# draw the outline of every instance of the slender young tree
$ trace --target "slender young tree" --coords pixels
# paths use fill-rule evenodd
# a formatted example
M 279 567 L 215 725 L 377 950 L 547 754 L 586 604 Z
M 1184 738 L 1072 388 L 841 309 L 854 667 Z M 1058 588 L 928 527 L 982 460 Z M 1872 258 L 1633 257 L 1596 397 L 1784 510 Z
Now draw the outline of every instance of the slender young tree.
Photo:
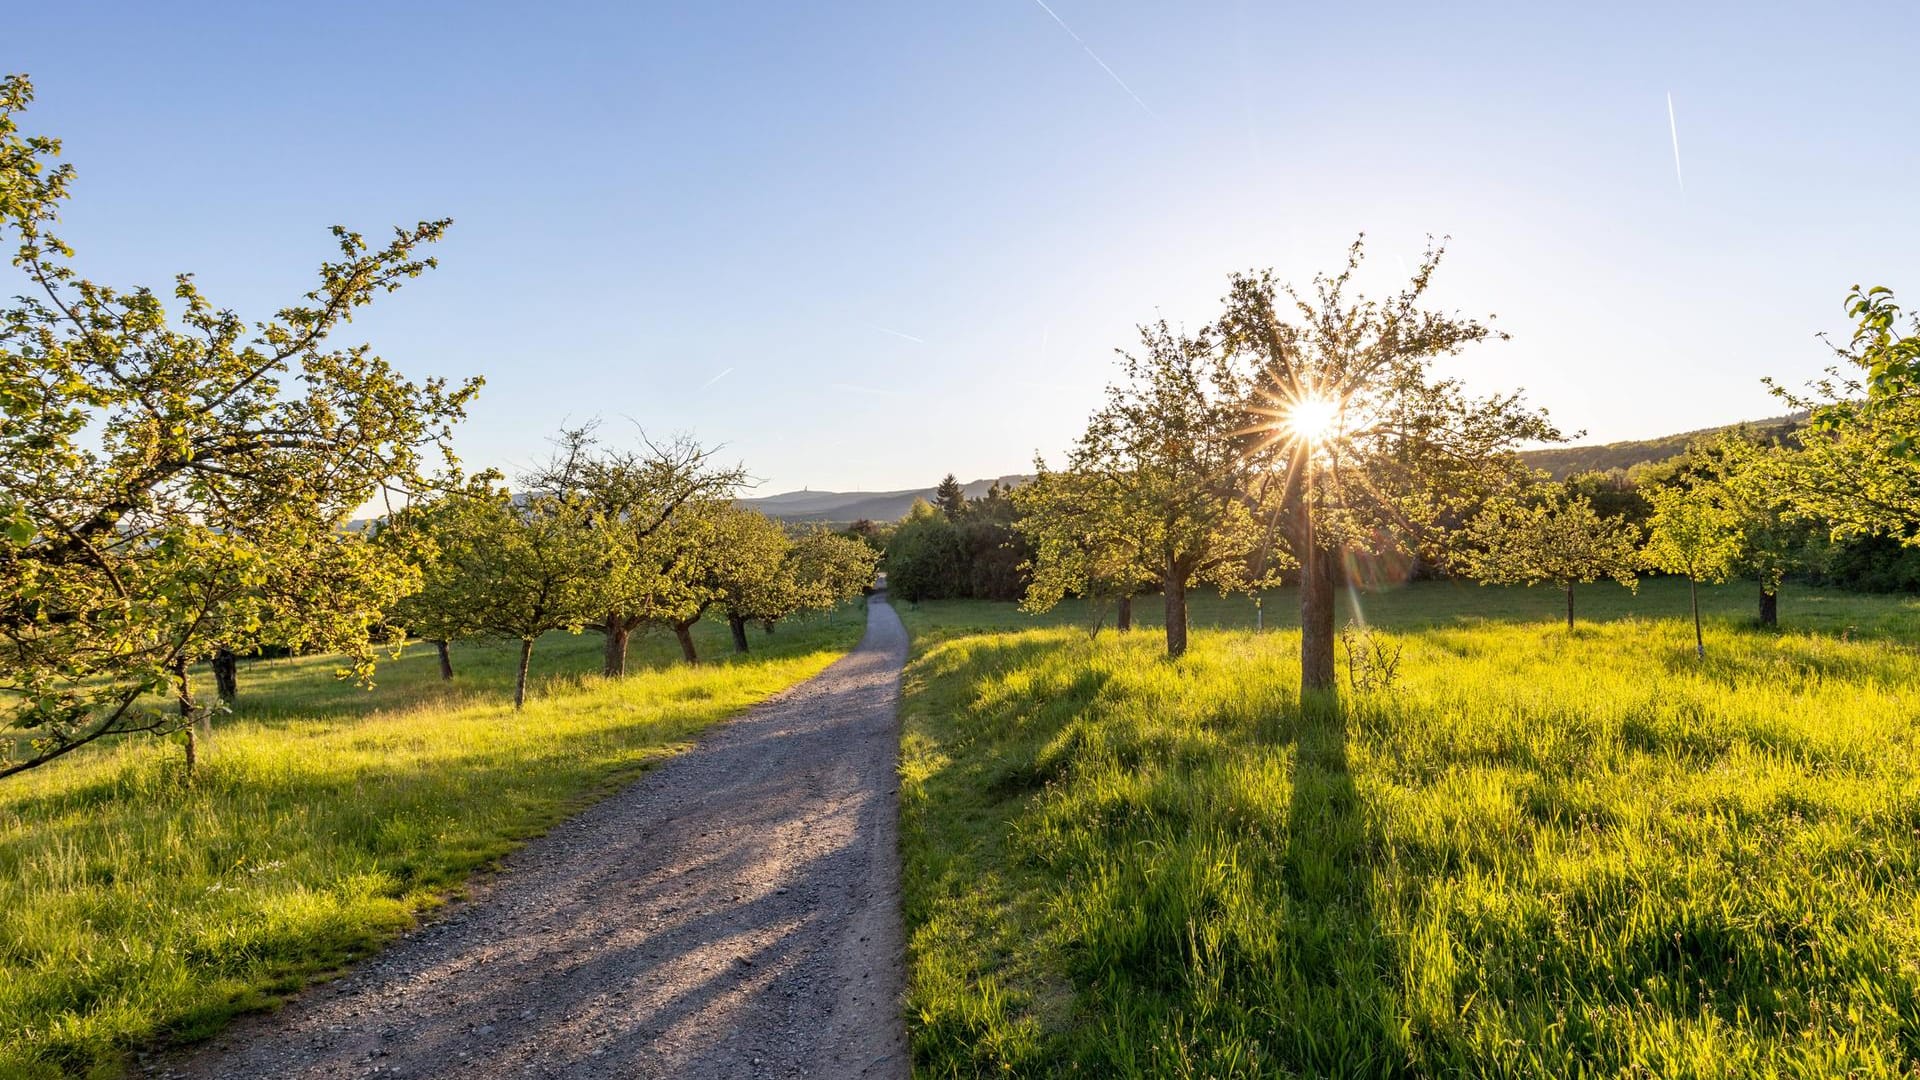
M 1740 556 L 1740 523 L 1738 515 L 1726 505 L 1721 493 L 1711 484 L 1703 483 L 1689 487 L 1673 486 L 1653 488 L 1647 494 L 1653 507 L 1648 541 L 1644 553 L 1647 565 L 1656 570 L 1683 575 L 1688 579 L 1697 657 L 1704 658 L 1704 639 L 1698 603 L 1699 582 L 1717 583 L 1725 580 Z
M 435 555 L 426 567 L 424 594 L 436 608 L 437 629 L 518 642 L 514 697 L 515 709 L 524 708 L 535 643 L 551 631 L 579 632 L 598 612 L 599 552 L 588 511 L 577 500 L 551 494 L 515 494 L 482 481 L 453 497 L 439 510 L 434 533 Z
M 1113 526 L 1133 538 L 1163 592 L 1167 655 L 1181 657 L 1188 647 L 1187 593 L 1195 583 L 1211 583 L 1226 591 L 1255 587 L 1249 556 L 1261 545 L 1257 502 L 1248 500 L 1251 460 L 1243 449 L 1244 405 L 1249 387 L 1207 330 L 1187 335 L 1161 322 L 1141 327 L 1142 348 L 1138 354 L 1121 352 L 1122 379 L 1109 388 L 1107 404 L 1096 413 L 1068 457 L 1067 473 L 1100 477 L 1101 497 L 1110 500 Z
M 1336 561 L 1342 551 L 1398 547 L 1436 558 L 1442 553 L 1443 526 L 1511 485 L 1525 472 L 1514 451 L 1524 442 L 1563 440 L 1543 412 L 1527 409 L 1518 395 L 1471 396 L 1458 380 L 1436 374 L 1435 361 L 1497 335 L 1480 321 L 1424 308 L 1443 250 L 1431 247 L 1405 288 L 1381 301 L 1348 294 L 1364 253 L 1356 240 L 1341 273 L 1315 277 L 1310 296 L 1279 285 L 1270 271 L 1237 275 L 1232 279 L 1218 331 L 1233 357 L 1251 368 L 1243 418 L 1243 453 L 1255 471 L 1249 497 L 1262 505 L 1277 504 L 1276 520 L 1301 568 L 1302 686 L 1306 692 L 1332 692 L 1336 687 L 1334 658 Z
M 74 176 L 70 165 L 58 164 L 59 140 L 22 135 L 18 121 L 33 96 L 26 78 L 0 77 L 0 236 L 11 249 L 22 296 L 0 311 L 0 722 L 22 737 L 0 740 L 0 777 L 38 766 L 112 734 L 176 730 L 182 719 L 155 701 L 184 665 L 268 643 L 346 653 L 355 676 L 370 679 L 383 612 L 416 581 L 410 566 L 343 527 L 354 510 L 387 486 L 419 483 L 422 457 L 441 450 L 478 384 L 410 383 L 366 346 L 339 346 L 332 337 L 357 311 L 435 265 L 420 252 L 445 232 L 446 220 L 401 229 L 383 248 L 336 227 L 337 260 L 322 262 L 313 291 L 266 319 L 251 323 L 214 303 L 183 273 L 169 290 L 113 288 L 79 276 L 71 249 L 52 232 Z
M 1029 579 L 1021 607 L 1035 613 L 1049 610 L 1070 594 L 1088 600 L 1091 635 L 1098 637 L 1108 603 L 1116 607 L 1116 628 L 1123 632 L 1131 629 L 1131 597 L 1157 582 L 1149 552 L 1142 549 L 1140 532 L 1129 525 L 1123 500 L 1108 479 L 1095 474 L 1049 471 L 1043 461 L 1037 461 L 1035 478 L 1010 495 L 1020 514 L 1018 525 L 1032 552 L 1025 568 Z
M 1608 577 L 1631 589 L 1637 585 L 1639 528 L 1623 519 L 1601 517 L 1585 497 L 1571 494 L 1557 484 L 1529 503 L 1506 497 L 1494 500 L 1475 517 L 1464 532 L 1459 566 L 1481 583 L 1531 585 L 1549 581 L 1564 592 L 1566 625 L 1569 632 L 1575 629 L 1575 587 Z
M 455 677 L 451 651 L 452 641 L 480 634 L 489 598 L 470 587 L 467 544 L 480 542 L 464 533 L 479 528 L 479 522 L 467 500 L 487 501 L 497 496 L 492 473 L 469 480 L 454 477 L 443 480 L 436 491 L 421 495 L 373 526 L 373 541 L 392 550 L 420 570 L 420 587 L 395 603 L 386 620 L 398 634 L 431 642 L 435 647 L 441 680 L 450 683 Z

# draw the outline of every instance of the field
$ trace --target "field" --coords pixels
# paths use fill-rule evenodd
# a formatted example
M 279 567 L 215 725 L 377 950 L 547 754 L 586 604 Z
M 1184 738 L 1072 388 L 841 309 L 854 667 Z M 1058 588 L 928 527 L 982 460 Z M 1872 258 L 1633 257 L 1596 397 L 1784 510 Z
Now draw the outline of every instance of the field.
M 1751 627 L 1752 586 L 1709 590 L 1706 662 L 1694 661 L 1683 583 L 1651 581 L 1636 598 L 1614 587 L 1585 589 L 1578 633 L 1557 624 L 1557 593 L 1427 584 L 1359 598 L 1381 644 L 1402 649 L 1396 677 L 1331 707 L 1297 700 L 1297 633 L 1203 628 L 1188 658 L 1169 664 L 1154 633 L 1088 637 L 1074 608 L 1037 622 L 1005 605 L 929 603 L 903 611 L 917 644 L 907 684 L 902 798 L 912 1037 L 921 1075 L 1886 1077 L 1912 1075 L 1920 1050 L 1920 602 L 1788 589 L 1779 634 Z M 1246 627 L 1247 602 L 1208 600 L 1195 623 Z M 1288 598 L 1268 600 L 1267 627 L 1289 625 Z
M 536 684 L 524 714 L 510 710 L 513 646 L 455 645 L 457 681 L 444 686 L 431 647 L 415 646 L 383 669 L 372 693 L 332 679 L 328 658 L 242 664 L 240 706 L 218 724 L 192 785 L 183 783 L 180 747 L 142 737 L 71 757 L 0 784 L 0 1076 L 117 1075 L 129 1049 L 163 1038 L 191 1039 L 377 947 L 456 891 L 467 876 L 689 742 L 702 728 L 822 669 L 856 641 L 864 620 L 851 608 L 830 622 L 820 617 L 783 625 L 771 637 L 754 630 L 749 658 L 730 657 L 724 624 L 702 625 L 698 637 L 710 662 L 685 668 L 670 636 L 636 637 L 626 680 L 599 679 L 599 637 L 552 635 L 536 651 Z

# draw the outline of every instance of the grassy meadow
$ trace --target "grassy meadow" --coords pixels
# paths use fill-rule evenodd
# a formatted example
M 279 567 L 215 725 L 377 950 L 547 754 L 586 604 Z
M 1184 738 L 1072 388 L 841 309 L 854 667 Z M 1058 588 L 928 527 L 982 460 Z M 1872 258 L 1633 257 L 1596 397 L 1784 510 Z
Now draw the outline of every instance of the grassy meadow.
M 1155 633 L 1086 635 L 1073 608 L 1036 620 L 1002 604 L 901 605 L 916 644 L 905 696 L 902 799 L 912 1038 L 919 1075 L 1711 1077 L 1911 1077 L 1920 1056 L 1920 602 L 1788 588 L 1778 634 L 1751 626 L 1752 586 L 1708 590 L 1707 660 L 1695 662 L 1683 583 L 1654 580 L 1637 597 L 1611 586 L 1582 590 L 1584 622 L 1569 637 L 1553 591 L 1424 584 L 1359 597 L 1368 624 L 1402 656 L 1394 684 L 1301 708 L 1296 632 L 1251 633 L 1246 601 L 1206 601 L 1189 656 L 1170 664 Z M 1268 628 L 1290 626 L 1289 597 L 1268 602 Z
M 1337 594 L 1338 625 L 1358 622 L 1391 630 L 1470 624 L 1476 621 L 1528 624 L 1558 622 L 1564 632 L 1564 595 L 1554 588 L 1485 586 L 1459 581 L 1434 581 L 1370 590 L 1344 590 Z M 1808 587 L 1789 582 L 1779 592 L 1781 629 L 1854 637 L 1890 637 L 1920 645 L 1920 602 L 1905 598 Z M 930 634 L 944 637 L 963 633 L 1017 631 L 1046 627 L 1091 627 L 1095 612 L 1082 600 L 1067 600 L 1045 614 L 1029 614 L 1014 604 L 969 600 L 895 602 L 919 641 Z M 1636 593 L 1610 582 L 1577 587 L 1576 612 L 1578 622 L 1691 620 L 1685 579 L 1661 577 L 1642 580 Z M 1189 592 L 1190 624 L 1198 628 L 1229 630 L 1298 629 L 1298 591 L 1290 587 L 1266 591 L 1257 601 L 1244 595 L 1225 596 L 1203 588 Z M 1748 582 L 1701 587 L 1700 603 L 1708 634 L 1749 630 L 1757 615 L 1757 587 Z M 1163 626 L 1163 604 L 1158 594 L 1136 598 L 1133 608 L 1134 627 L 1157 631 Z M 1098 611 L 1103 634 L 1113 631 L 1115 613 L 1110 603 Z
M 381 669 L 373 692 L 334 680 L 329 658 L 242 663 L 240 705 L 217 723 L 192 784 L 184 783 L 179 745 L 135 736 L 0 782 L 0 1077 L 118 1076 L 130 1049 L 159 1040 L 195 1038 L 379 946 L 456 890 L 467 876 L 687 744 L 706 726 L 819 671 L 856 642 L 864 621 L 851 607 L 832 619 L 795 620 L 770 637 L 753 630 L 750 656 L 732 657 L 724 623 L 702 624 L 697 635 L 709 662 L 686 668 L 670 635 L 636 637 L 627 679 L 601 679 L 599 636 L 549 635 L 535 652 L 536 681 L 524 714 L 510 708 L 515 645 L 455 645 L 456 682 L 443 685 L 431 646 L 415 645 Z

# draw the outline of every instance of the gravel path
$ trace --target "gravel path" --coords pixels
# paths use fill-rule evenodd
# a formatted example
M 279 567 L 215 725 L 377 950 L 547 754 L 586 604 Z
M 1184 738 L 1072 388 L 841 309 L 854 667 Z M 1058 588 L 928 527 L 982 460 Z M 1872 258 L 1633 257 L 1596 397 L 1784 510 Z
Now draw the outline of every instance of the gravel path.
M 874 597 L 861 646 L 815 678 L 714 729 L 699 745 L 514 854 L 474 895 L 337 981 L 311 988 L 275 1014 L 245 1019 L 193 1052 L 154 1065 L 150 1074 L 181 1077 L 905 1077 L 908 1060 L 901 1007 L 903 959 L 897 856 L 897 699 L 908 639 L 883 595 Z

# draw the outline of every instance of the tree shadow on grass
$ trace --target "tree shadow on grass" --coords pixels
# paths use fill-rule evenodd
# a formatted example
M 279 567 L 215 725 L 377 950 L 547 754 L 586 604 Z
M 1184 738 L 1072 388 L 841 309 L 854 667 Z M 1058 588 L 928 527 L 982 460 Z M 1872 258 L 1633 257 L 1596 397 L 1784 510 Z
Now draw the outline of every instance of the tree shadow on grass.
M 1279 998 L 1273 1043 L 1284 1067 L 1325 1076 L 1380 1076 L 1404 1073 L 1408 1067 L 1398 1019 L 1399 995 L 1386 980 L 1399 966 L 1394 945 L 1382 931 L 1374 907 L 1373 847 L 1365 812 L 1348 763 L 1348 712 L 1332 693 L 1304 696 L 1299 705 L 1283 867 L 1286 913 L 1282 929 L 1292 962 L 1290 971 L 1272 973 Z
M 924 1002 L 915 1036 L 920 1065 L 932 1075 L 990 1073 L 1138 1076 L 1397 1075 L 1412 1071 L 1399 1011 L 1398 953 L 1375 912 L 1377 845 L 1348 764 L 1347 714 L 1332 700 L 1302 710 L 1291 692 L 1250 704 L 1245 695 L 1208 696 L 1205 716 L 1185 712 L 1183 677 L 1211 678 L 1209 670 L 1129 672 L 1145 654 L 1065 660 L 1058 636 L 950 641 L 921 660 L 917 710 L 940 763 L 913 802 L 928 808 L 909 827 L 908 928 L 937 922 L 931 964 L 967 970 L 992 992 L 949 987 Z M 1028 999 L 1053 972 L 1069 1001 L 1052 1009 Z M 991 877 L 992 915 L 977 914 L 975 891 Z M 1041 1029 L 1015 1038 L 1031 1020 Z
M 1302 707 L 1288 700 L 1265 741 L 1225 744 L 1206 734 L 1182 741 L 1178 734 L 1219 728 L 1202 717 L 1129 733 L 1126 721 L 1092 715 L 1079 722 L 1107 728 L 1105 753 L 1119 771 L 1098 775 L 1024 820 L 1042 834 L 1079 833 L 1045 856 L 1058 880 L 1051 886 L 1078 996 L 1080 1022 L 1061 1049 L 1079 1069 L 1103 1076 L 1383 1076 L 1410 1072 L 1397 988 L 1398 952 L 1375 913 L 1375 842 L 1348 763 L 1346 716 L 1329 698 Z M 1291 788 L 1283 809 L 1263 801 L 1265 763 L 1291 742 Z M 1130 754 L 1115 745 L 1130 736 L 1143 742 Z

